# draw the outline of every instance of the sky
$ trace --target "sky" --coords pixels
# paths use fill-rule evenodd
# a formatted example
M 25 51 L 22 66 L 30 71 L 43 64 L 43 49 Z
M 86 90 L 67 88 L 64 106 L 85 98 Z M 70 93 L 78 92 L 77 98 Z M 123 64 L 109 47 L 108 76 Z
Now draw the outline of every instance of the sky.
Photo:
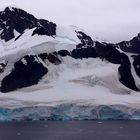
M 48 20 L 52 21 L 58 24 L 67 25 L 74 25 L 84 29 L 90 33 L 95 37 L 112 42 L 119 42 L 123 40 L 128 40 L 137 35 L 140 31 L 140 0 L 0 0 L 0 8 L 3 8 L 7 6 L 12 6 L 21 8 L 33 14 L 38 18 L 44 18 Z

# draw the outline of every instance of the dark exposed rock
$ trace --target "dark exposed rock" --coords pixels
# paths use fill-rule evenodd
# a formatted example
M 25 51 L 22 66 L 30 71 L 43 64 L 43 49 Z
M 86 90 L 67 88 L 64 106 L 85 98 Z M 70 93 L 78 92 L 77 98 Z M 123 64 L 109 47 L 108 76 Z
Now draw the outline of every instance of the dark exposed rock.
M 32 56 L 32 55 L 29 56 L 27 55 L 20 60 L 14 64 L 14 68 L 9 75 L 8 75 L 2 80 L 1 87 L 1 91 L 4 92 L 8 92 L 21 88 L 31 86 L 37 84 L 42 77 L 48 72 L 48 69 L 41 64 L 40 62 L 35 59 L 37 59 L 36 56 Z
M 58 57 L 56 52 L 48 54 L 47 53 L 43 53 L 38 55 L 43 61 L 47 60 L 52 63 L 57 65 L 61 63 L 61 61 Z
M 132 40 L 128 41 L 123 41 L 117 44 L 120 49 L 126 52 L 134 53 L 139 54 L 140 52 L 140 34 L 137 35 L 139 36 L 134 37 Z
M 52 54 L 49 54 L 47 57 L 48 60 L 52 63 L 57 65 L 61 63 L 61 59 L 60 61 L 59 59 L 56 55 Z
M 44 27 L 37 27 L 33 32 L 32 36 L 33 35 L 37 34 L 40 35 L 46 35 L 46 31 Z
M 94 47 L 93 48 L 94 44 L 94 43 L 91 37 L 87 35 L 83 32 L 79 31 L 76 31 L 77 35 L 78 38 L 80 39 L 81 43 L 76 46 L 76 50 L 75 48 L 71 53 L 71 56 L 76 59 L 89 58 L 96 58 L 98 56 L 96 51 Z
M 72 55 L 70 54 L 71 53 L 66 50 L 61 50 L 57 52 L 57 54 L 63 57 Z
M 47 35 L 51 36 L 56 35 L 56 24 L 52 22 L 46 21 L 48 20 L 41 19 L 37 22 L 39 22 L 39 27 L 43 27 L 45 32 L 43 32 L 45 33 L 41 35 Z M 40 35 L 39 32 L 38 34 Z
M 32 35 L 38 34 L 39 35 L 45 35 L 52 36 L 56 34 L 56 24 L 53 23 L 46 20 L 41 19 L 41 20 L 38 21 L 39 23 L 36 29 L 34 30 Z
M 8 41 L 14 38 L 15 37 L 14 33 L 13 28 L 7 28 L 9 29 L 4 29 L 2 33 L 1 34 L 1 39 L 5 39 L 3 40 Z
M 47 53 L 43 53 L 38 55 L 43 61 L 47 59 L 48 55 Z
M 91 47 L 87 47 L 89 48 L 83 48 L 75 49 L 71 52 L 71 56 L 76 59 L 89 58 L 96 58 L 97 56 L 97 54 L 95 48 Z
M 119 79 L 121 83 L 125 85 L 127 87 L 133 90 L 138 91 L 139 91 L 139 90 L 136 85 L 135 82 L 134 78 L 131 71 L 131 64 L 129 58 L 126 54 L 122 53 L 121 54 L 121 65 L 118 70 L 120 77 L 120 79 Z
M 131 64 L 129 58 L 125 53 L 121 53 L 121 64 L 124 65 L 125 65 L 131 69 Z
M 113 44 L 107 44 L 107 45 L 99 43 L 100 42 L 96 42 L 95 49 L 96 47 L 96 52 L 97 52 L 99 57 L 103 59 L 105 59 L 110 62 L 116 64 L 121 64 L 121 53 L 117 50 Z
M 135 56 L 137 55 L 133 56 L 132 56 L 134 60 L 133 63 L 133 65 L 137 75 L 140 77 L 140 55 Z
M 81 41 L 81 43 L 77 45 L 77 49 L 85 47 L 87 48 L 88 47 L 93 47 L 94 42 L 93 41 L 91 37 L 80 31 L 76 31 L 77 35 L 77 36 Z
M 127 66 L 123 64 L 119 67 L 119 69 L 118 70 L 120 75 L 120 79 L 119 79 L 122 84 L 131 89 L 135 91 L 139 91 L 139 90 L 136 85 L 133 77 L 131 73 L 131 69 Z

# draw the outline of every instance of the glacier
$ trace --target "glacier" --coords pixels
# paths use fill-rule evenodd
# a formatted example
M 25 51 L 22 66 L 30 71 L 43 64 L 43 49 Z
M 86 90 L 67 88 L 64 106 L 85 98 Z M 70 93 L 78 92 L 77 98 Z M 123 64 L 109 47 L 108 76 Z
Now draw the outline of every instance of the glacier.
M 21 107 L 12 109 L 0 108 L 0 121 L 32 121 L 51 120 L 56 120 L 54 121 L 61 120 L 139 120 L 140 118 L 140 109 L 134 109 L 134 108 L 122 105 L 113 105 L 109 106 L 105 105 L 94 106 L 90 105 L 76 105 L 76 103 L 70 103 L 66 104 L 62 104 L 55 106 L 35 106 Z

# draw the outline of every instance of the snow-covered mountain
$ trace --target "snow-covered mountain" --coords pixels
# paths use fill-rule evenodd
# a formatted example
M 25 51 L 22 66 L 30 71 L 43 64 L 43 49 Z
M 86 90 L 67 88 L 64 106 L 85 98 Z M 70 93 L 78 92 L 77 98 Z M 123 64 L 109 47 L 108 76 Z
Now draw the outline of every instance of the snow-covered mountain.
M 135 72 L 135 76 L 138 77 L 140 76 L 139 69 L 139 56 L 133 56 L 133 58 L 127 54 L 123 52 L 116 48 L 117 45 L 97 42 L 92 40 L 92 38 L 79 29 L 73 26 L 71 27 L 64 27 L 48 21 L 43 19 L 38 19 L 23 10 L 11 7 L 7 7 L 4 11 L 0 12 L 0 22 L 1 54 L 0 58 L 1 60 L 1 92 L 7 92 L 12 91 L 21 88 L 31 86 L 38 83 L 48 72 L 49 63 L 56 65 L 63 63 L 63 57 L 71 57 L 75 59 L 94 58 L 99 58 L 104 59 L 110 63 L 118 65 L 118 71 L 119 75 L 118 80 L 124 85 L 132 90 L 139 91 L 139 86 L 135 78 L 133 72 Z M 133 65 L 131 65 L 130 58 L 133 62 Z M 132 72 L 132 67 L 134 67 L 134 71 Z M 122 45 L 120 42 L 120 49 Z
M 107 104 L 124 104 L 127 99 L 129 105 L 140 101 L 140 96 L 134 96 L 132 100 L 129 98 L 129 94 L 140 92 L 140 69 L 139 40 L 139 35 L 130 41 L 114 44 L 96 41 L 81 29 L 75 26 L 66 26 L 58 25 L 52 22 L 42 19 L 38 19 L 32 15 L 20 9 L 12 7 L 6 7 L 5 10 L 0 12 L 0 74 L 1 93 L 9 92 L 11 93 L 4 94 L 0 93 L 0 97 L 4 100 L 8 98 L 16 100 L 9 105 L 4 103 L 2 106 L 19 106 L 17 100 L 23 100 L 23 107 L 25 102 L 25 101 L 44 102 L 55 102 L 56 105 L 59 102 L 63 103 L 67 100 L 78 100 L 77 101 L 93 99 L 96 105 Z M 5 117 L 5 113 L 0 110 L 0 114 Z M 107 103 L 108 97 L 110 97 L 109 101 Z M 97 94 L 91 94 L 97 92 Z M 25 93 L 28 92 L 28 95 Z

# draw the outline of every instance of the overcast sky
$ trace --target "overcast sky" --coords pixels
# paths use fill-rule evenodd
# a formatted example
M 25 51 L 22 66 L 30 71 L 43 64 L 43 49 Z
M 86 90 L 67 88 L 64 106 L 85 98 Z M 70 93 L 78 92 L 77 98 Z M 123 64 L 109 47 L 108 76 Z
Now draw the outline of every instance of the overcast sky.
M 0 8 L 2 8 L 8 6 L 16 6 L 28 11 L 29 12 L 33 14 L 39 18 L 44 18 L 55 22 L 59 24 L 74 25 L 78 26 L 85 29 L 86 30 L 91 32 L 96 37 L 114 42 L 114 41 L 117 42 L 123 40 L 127 40 L 131 38 L 137 34 L 140 30 L 140 0 L 0 0 Z

